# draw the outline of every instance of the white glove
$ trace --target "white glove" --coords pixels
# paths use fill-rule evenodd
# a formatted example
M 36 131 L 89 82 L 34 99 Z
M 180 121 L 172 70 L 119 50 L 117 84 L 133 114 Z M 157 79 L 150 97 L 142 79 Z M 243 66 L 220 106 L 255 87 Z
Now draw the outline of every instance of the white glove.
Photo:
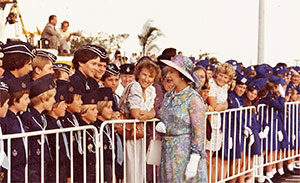
M 278 88 L 278 90 L 281 96 L 284 97 L 285 97 L 285 92 L 281 84 L 280 84 Z
M 260 131 L 262 132 L 258 132 L 260 133 L 258 134 L 260 139 L 263 139 L 267 137 L 265 133 L 263 132 L 265 131 Z
M 277 133 L 278 137 L 278 141 L 281 142 L 283 139 L 283 135 L 281 131 L 278 131 Z
M 228 146 L 228 148 L 231 149 L 233 148 L 233 141 L 231 136 L 229 139 Z
M 191 154 L 190 160 L 188 164 L 185 172 L 185 176 L 186 180 L 188 180 L 196 176 L 198 168 L 198 164 L 200 159 L 200 155 L 198 154 L 192 153 L 194 154 Z
M 250 134 L 250 137 L 248 146 L 251 147 L 255 141 L 253 133 L 251 136 Z
M 248 127 L 246 126 L 244 131 L 243 132 L 244 136 L 247 138 L 250 136 L 248 135 L 252 135 L 252 130 Z
M 156 131 L 160 132 L 161 133 L 166 133 L 166 127 L 164 123 L 163 122 L 159 122 L 156 126 Z
M 293 134 L 293 139 L 292 137 L 293 141 L 296 139 L 296 135 Z
M 264 133 L 267 138 L 269 131 L 269 127 L 267 125 L 264 130 Z

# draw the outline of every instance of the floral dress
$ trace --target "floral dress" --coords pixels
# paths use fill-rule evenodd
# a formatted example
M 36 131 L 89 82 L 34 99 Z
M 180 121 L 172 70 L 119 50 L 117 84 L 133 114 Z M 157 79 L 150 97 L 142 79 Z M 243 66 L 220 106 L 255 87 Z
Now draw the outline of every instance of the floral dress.
M 160 109 L 159 114 L 161 120 L 166 126 L 166 133 L 162 141 L 162 151 L 159 178 L 159 182 L 164 183 L 203 182 L 208 182 L 207 176 L 206 157 L 204 145 L 205 141 L 205 106 L 199 94 L 189 86 L 178 93 L 174 93 L 174 90 L 167 93 Z M 198 153 L 201 157 L 198 166 L 197 175 L 188 181 L 186 181 L 184 174 L 192 153 Z

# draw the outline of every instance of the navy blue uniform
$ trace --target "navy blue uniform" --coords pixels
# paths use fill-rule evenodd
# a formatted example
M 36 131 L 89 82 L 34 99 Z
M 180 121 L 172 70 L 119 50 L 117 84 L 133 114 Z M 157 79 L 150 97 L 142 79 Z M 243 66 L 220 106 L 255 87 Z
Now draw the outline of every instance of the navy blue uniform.
M 244 120 L 241 119 L 241 115 L 240 112 L 231 112 L 231 117 L 227 111 L 225 114 L 225 121 L 224 119 L 224 115 L 221 115 L 222 119 L 222 123 L 221 130 L 223 130 L 224 135 L 224 147 L 223 145 L 224 151 L 224 156 L 226 159 L 229 158 L 228 149 L 229 147 L 229 137 L 233 138 L 232 139 L 232 148 L 229 152 L 230 152 L 230 159 L 240 159 L 241 157 L 241 152 L 243 152 L 244 136 L 243 138 L 242 133 L 244 129 Z M 227 103 L 228 101 L 228 109 L 231 109 L 243 107 L 244 103 L 243 98 L 236 95 L 234 91 L 233 91 L 228 94 L 228 98 Z M 222 148 L 220 151 L 221 155 L 222 153 Z M 244 115 L 242 113 L 242 119 Z M 224 129 L 223 129 L 223 125 L 225 125 Z M 233 122 L 236 121 L 235 123 Z M 230 125 L 230 129 L 229 128 Z M 229 133 L 230 130 L 230 134 Z
M 83 146 L 82 139 L 82 133 L 80 132 L 74 131 L 72 134 L 72 141 L 71 143 L 70 141 L 70 133 L 66 133 L 69 145 L 70 143 L 74 144 L 73 145 L 73 164 L 74 162 L 72 169 L 73 167 L 74 176 L 73 174 L 74 180 L 74 182 L 83 182 L 83 177 L 82 164 L 83 160 L 82 151 L 82 144 Z M 76 127 L 76 124 L 74 123 L 73 116 L 72 114 L 66 111 L 66 113 L 64 117 L 63 118 L 59 118 L 61 121 L 63 126 L 67 128 L 70 127 Z M 70 154 L 72 150 L 70 148 Z M 67 173 L 70 174 L 71 172 Z
M 75 83 L 76 83 L 76 87 L 78 87 L 84 90 L 83 93 L 87 93 L 97 89 L 99 88 L 98 86 L 98 82 L 92 78 L 86 78 L 80 71 L 76 70 L 74 74 L 70 77 L 70 82 Z
M 14 182 L 25 182 L 25 167 L 27 163 L 26 156 L 26 152 L 25 150 L 23 138 L 15 138 L 11 140 L 11 159 L 10 163 L 11 171 L 11 181 Z M 12 112 L 8 110 L 6 117 L 1 119 L 0 121 L 3 134 L 13 134 L 22 133 L 21 127 L 16 115 Z M 5 139 L 5 144 L 4 146 L 6 154 L 7 152 L 7 142 Z M 24 132 L 26 130 L 23 125 Z
M 50 182 L 55 182 L 56 180 L 56 148 L 59 148 L 59 182 L 67 182 L 68 173 L 67 169 L 69 169 L 69 159 L 66 152 L 70 152 L 66 150 L 65 144 L 63 136 L 64 133 L 60 133 L 59 136 L 59 145 L 60 146 L 56 147 L 56 134 L 50 134 L 48 135 L 49 145 L 51 150 L 51 154 L 53 158 L 53 162 L 52 160 L 48 165 L 48 176 L 47 180 Z M 46 116 L 47 122 L 47 130 L 56 129 L 60 129 L 60 128 L 57 123 L 57 119 L 54 118 L 50 116 Z M 67 147 L 69 150 L 69 144 L 67 141 Z
M 269 92 L 266 97 L 261 99 L 260 102 L 261 104 L 265 104 L 271 107 L 269 109 L 265 108 L 264 107 L 264 111 L 260 111 L 260 114 L 263 115 L 263 120 L 262 122 L 264 127 L 269 125 L 270 130 L 267 138 L 268 142 L 267 143 L 265 139 L 264 142 L 264 149 L 266 148 L 269 150 L 273 150 L 284 149 L 288 147 L 288 142 L 287 133 L 285 129 L 284 124 L 285 98 L 281 97 L 276 97 L 273 93 Z M 283 135 L 283 139 L 280 143 L 278 140 L 278 136 L 277 131 L 281 131 Z M 275 109 L 274 110 L 273 115 L 273 121 L 271 121 L 271 108 Z M 277 126 L 278 130 L 275 130 Z
M 29 138 L 29 182 L 33 182 L 37 181 L 40 182 L 41 178 L 41 161 L 42 163 L 41 156 L 41 137 L 40 135 L 38 136 L 34 136 Z M 33 131 L 42 131 L 46 129 L 46 124 L 43 124 L 42 118 L 42 114 L 38 112 L 35 108 L 31 107 L 29 107 L 27 112 L 23 113 L 21 116 L 23 122 L 28 131 L 32 132 Z M 44 175 L 47 175 L 47 166 L 48 162 L 52 161 L 52 158 L 50 152 L 50 148 L 46 138 L 47 136 L 45 134 L 44 153 L 44 169 L 45 167 Z
M 251 125 L 249 119 L 246 121 L 248 122 L 247 125 L 251 130 L 254 137 L 254 142 L 251 147 L 251 155 L 261 155 L 262 151 L 261 150 L 261 139 L 260 139 L 258 134 L 262 131 L 261 127 L 261 123 L 260 122 L 257 118 L 257 112 L 255 111 L 253 111 L 252 115 L 251 113 L 250 115 L 248 111 L 247 117 L 248 116 L 249 118 L 251 115 Z M 248 146 L 246 146 L 246 151 L 248 154 Z

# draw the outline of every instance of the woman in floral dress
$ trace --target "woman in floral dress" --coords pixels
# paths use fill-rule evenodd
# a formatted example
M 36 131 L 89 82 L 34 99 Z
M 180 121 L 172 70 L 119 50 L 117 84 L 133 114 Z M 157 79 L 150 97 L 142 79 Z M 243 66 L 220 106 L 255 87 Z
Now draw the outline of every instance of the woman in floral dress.
M 159 114 L 161 122 L 157 124 L 156 129 L 159 132 L 163 134 L 161 160 L 159 176 L 159 182 L 164 183 L 203 182 L 207 182 L 206 156 L 204 147 L 205 137 L 205 106 L 200 96 L 190 85 L 194 80 L 192 76 L 193 62 L 187 57 L 178 55 L 171 61 L 162 60 L 168 67 L 168 74 L 175 84 L 175 88 L 166 94 L 161 107 Z

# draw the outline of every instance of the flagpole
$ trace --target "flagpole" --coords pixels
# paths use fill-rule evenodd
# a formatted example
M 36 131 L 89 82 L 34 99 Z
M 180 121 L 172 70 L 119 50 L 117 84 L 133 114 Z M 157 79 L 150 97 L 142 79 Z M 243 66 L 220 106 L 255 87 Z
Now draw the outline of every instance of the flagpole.
M 264 17 L 265 4 L 265 0 L 259 0 L 259 14 L 258 31 L 258 49 L 257 64 L 263 64 L 264 62 L 264 21 L 265 15 Z

